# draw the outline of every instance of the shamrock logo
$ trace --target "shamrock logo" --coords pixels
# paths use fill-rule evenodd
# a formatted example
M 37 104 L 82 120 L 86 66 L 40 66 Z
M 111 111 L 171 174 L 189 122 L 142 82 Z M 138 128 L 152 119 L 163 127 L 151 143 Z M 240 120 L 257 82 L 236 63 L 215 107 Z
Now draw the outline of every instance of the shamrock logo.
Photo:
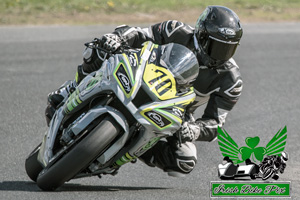
M 258 136 L 254 137 L 247 137 L 245 140 L 247 147 L 245 146 L 239 148 L 235 141 L 231 138 L 227 132 L 218 127 L 218 141 L 219 147 L 221 152 L 224 157 L 228 156 L 235 164 L 241 163 L 245 161 L 246 159 L 251 158 L 253 162 L 262 161 L 265 155 L 280 155 L 284 150 L 286 142 L 287 134 L 286 125 L 283 129 L 278 131 L 265 147 L 257 147 L 261 139 Z
M 248 147 L 243 147 L 239 148 L 239 151 L 241 155 L 243 161 L 249 158 L 251 158 L 251 160 L 255 162 L 258 160 L 258 161 L 262 161 L 263 158 L 266 152 L 266 148 L 262 147 L 256 147 L 259 143 L 260 142 L 260 138 L 257 136 L 255 137 L 247 137 L 245 141 Z

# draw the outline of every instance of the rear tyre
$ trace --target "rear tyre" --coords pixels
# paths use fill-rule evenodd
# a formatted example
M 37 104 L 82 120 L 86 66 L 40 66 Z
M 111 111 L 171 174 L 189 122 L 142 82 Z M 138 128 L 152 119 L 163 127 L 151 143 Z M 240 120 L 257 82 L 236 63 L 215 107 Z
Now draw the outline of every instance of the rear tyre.
M 36 182 L 37 178 L 39 174 L 43 169 L 43 168 L 40 163 L 39 163 L 37 159 L 41 144 L 39 144 L 30 154 L 26 159 L 25 162 L 25 168 L 26 172 L 30 179 Z
M 47 168 L 40 173 L 37 179 L 37 184 L 41 189 L 46 191 L 50 191 L 54 190 L 65 183 L 67 181 L 71 179 L 82 170 L 87 167 L 89 163 L 95 159 L 113 140 L 119 134 L 120 130 L 119 126 L 111 116 L 107 116 L 83 139 L 76 145 L 66 154 L 59 160 L 49 168 Z
M 253 181 L 254 180 L 256 179 L 256 176 L 253 174 L 251 174 L 250 177 Z

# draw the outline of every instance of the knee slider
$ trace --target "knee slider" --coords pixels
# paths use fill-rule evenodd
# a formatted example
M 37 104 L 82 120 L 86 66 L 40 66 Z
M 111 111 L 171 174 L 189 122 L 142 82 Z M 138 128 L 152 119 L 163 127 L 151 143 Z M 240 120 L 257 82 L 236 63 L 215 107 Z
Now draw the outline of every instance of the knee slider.
M 184 157 L 180 157 L 182 158 L 176 158 L 177 165 L 181 172 L 184 173 L 190 173 L 194 168 L 196 164 L 197 160 L 196 161 L 195 157 L 188 157 L 190 158 Z
M 196 148 L 194 144 L 190 142 L 185 142 L 184 144 L 183 142 L 176 152 L 176 154 L 175 155 L 178 168 L 184 173 L 190 173 L 194 168 L 197 162 L 197 153 Z

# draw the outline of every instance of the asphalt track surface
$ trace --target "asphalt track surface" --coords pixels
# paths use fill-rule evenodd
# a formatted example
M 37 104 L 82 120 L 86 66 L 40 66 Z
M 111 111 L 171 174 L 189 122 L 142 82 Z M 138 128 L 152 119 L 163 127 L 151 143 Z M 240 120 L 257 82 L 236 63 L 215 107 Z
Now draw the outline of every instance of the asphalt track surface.
M 210 181 L 218 181 L 217 166 L 222 160 L 222 156 L 218 148 L 217 142 L 207 143 L 197 142 L 198 156 L 198 164 L 192 173 L 186 177 L 181 179 L 169 177 L 157 168 L 150 168 L 139 161 L 135 164 L 127 164 L 122 167 L 117 176 L 104 176 L 100 179 L 96 177 L 74 180 L 69 182 L 54 192 L 42 192 L 27 176 L 24 169 L 24 160 L 30 152 L 40 141 L 46 129 L 44 114 L 47 94 L 57 88 L 66 80 L 73 79 L 77 64 L 81 63 L 83 43 L 113 30 L 114 25 L 107 26 L 78 26 L 74 27 L 64 26 L 20 27 L 0 27 L 0 153 L 0 200 L 12 199 L 16 200 L 59 199 L 67 200 L 74 199 L 201 199 L 210 199 Z M 286 149 L 290 156 L 285 173 L 280 176 L 280 181 L 291 181 L 292 189 L 292 199 L 300 199 L 300 191 L 300 138 L 299 134 L 300 106 L 299 96 L 300 88 L 299 80 L 300 74 L 300 23 L 277 24 L 250 24 L 244 25 L 244 35 L 235 57 L 236 61 L 240 67 L 244 84 L 242 95 L 238 103 L 228 116 L 224 128 L 240 146 L 245 145 L 245 138 L 259 136 L 261 140 L 258 146 L 265 146 L 278 130 L 287 125 L 288 135 Z M 201 116 L 202 110 L 198 109 L 197 115 Z

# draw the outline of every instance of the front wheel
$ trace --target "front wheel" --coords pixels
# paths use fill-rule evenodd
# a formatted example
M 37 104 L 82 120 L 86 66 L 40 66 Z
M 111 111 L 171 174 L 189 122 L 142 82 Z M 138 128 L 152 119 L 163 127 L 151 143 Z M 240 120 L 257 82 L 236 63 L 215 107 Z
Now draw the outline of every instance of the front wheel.
M 72 178 L 85 168 L 112 142 L 114 138 L 116 138 L 120 131 L 120 127 L 111 116 L 107 116 L 83 139 L 59 160 L 55 163 L 49 168 L 45 168 L 39 175 L 37 179 L 37 185 L 43 190 L 49 191 L 54 190 Z
M 273 168 L 268 167 L 264 169 L 263 173 L 262 180 L 266 180 L 273 176 L 275 172 Z
M 37 178 L 39 174 L 43 169 L 42 165 L 39 163 L 37 159 L 39 152 L 41 144 L 39 144 L 30 154 L 26 159 L 25 162 L 25 168 L 26 172 L 30 179 L 36 182 Z

